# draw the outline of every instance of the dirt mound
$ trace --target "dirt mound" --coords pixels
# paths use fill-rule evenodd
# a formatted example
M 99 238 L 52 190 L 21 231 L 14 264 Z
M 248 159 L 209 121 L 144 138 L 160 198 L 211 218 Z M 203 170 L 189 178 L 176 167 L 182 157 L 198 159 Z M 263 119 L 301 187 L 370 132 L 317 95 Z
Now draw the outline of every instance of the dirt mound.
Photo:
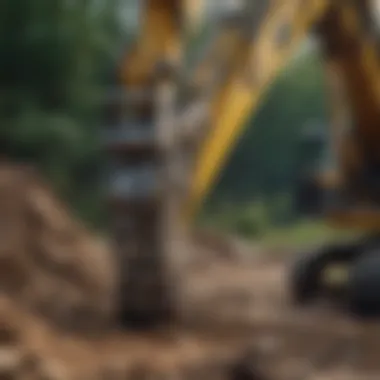
M 42 329 L 33 316 L 24 312 L 17 307 L 16 303 L 5 297 L 0 297 L 0 379 L 43 379 L 56 380 L 60 379 L 64 380 L 68 378 L 64 366 L 56 361 L 52 354 L 47 351 L 42 352 L 40 348 L 49 346 L 49 335 L 47 330 Z
M 217 294 L 216 289 L 208 288 L 207 283 L 216 282 L 226 278 L 226 266 L 216 268 L 206 276 L 203 272 L 194 280 L 203 291 L 203 299 L 209 298 L 208 310 L 197 317 L 207 323 L 194 329 L 186 329 L 175 325 L 169 330 L 152 333 L 134 333 L 110 329 L 104 336 L 92 337 L 68 335 L 46 325 L 42 319 L 21 308 L 20 304 L 9 299 L 0 300 L 0 378 L 13 379 L 60 379 L 65 380 L 88 379 L 137 379 L 142 378 L 215 380 L 256 379 L 290 380 L 301 379 L 343 379 L 345 374 L 351 374 L 345 378 L 359 379 L 376 378 L 379 372 L 378 349 L 378 329 L 374 326 L 359 327 L 350 322 L 344 327 L 342 319 L 332 315 L 309 313 L 302 315 L 278 303 L 279 294 L 271 294 L 270 288 L 279 288 L 270 274 L 273 268 L 258 265 L 257 268 L 247 268 L 243 277 L 241 267 L 229 268 L 236 291 L 246 288 L 243 284 L 249 281 L 254 289 L 255 306 L 254 310 L 239 310 L 237 305 L 233 315 L 222 317 L 231 300 L 211 300 L 212 294 Z M 200 295 L 193 294 L 194 301 L 198 304 Z M 264 291 L 266 300 L 257 296 Z M 216 305 L 226 307 L 219 310 L 215 310 Z M 210 312 L 210 308 L 214 309 L 214 315 Z M 205 321 L 206 314 L 210 319 Z
M 13 379 L 119 379 L 152 378 L 207 379 L 229 379 L 240 378 L 241 365 L 237 362 L 246 343 L 219 336 L 205 337 L 203 333 L 175 326 L 168 331 L 145 334 L 134 334 L 115 330 L 116 324 L 111 323 L 117 311 L 116 296 L 118 282 L 113 253 L 105 247 L 79 223 L 71 218 L 65 206 L 58 200 L 49 187 L 34 170 L 27 167 L 1 164 L 0 169 L 0 346 L 0 378 Z M 104 332 L 99 335 L 83 335 L 87 330 Z M 82 334 L 67 334 L 74 330 Z
M 166 379 L 229 380 L 242 379 L 265 380 L 260 375 L 259 368 L 253 369 L 252 362 L 247 362 L 247 356 L 252 354 L 230 338 L 210 337 L 182 330 L 166 331 L 147 334 L 134 334 L 116 331 L 95 339 L 91 339 L 77 336 L 68 336 L 48 327 L 39 319 L 19 307 L 16 303 L 4 298 L 0 300 L 0 379 L 26 379 L 71 380 L 78 379 L 113 379 L 117 380 L 156 379 Z
M 107 249 L 79 223 L 70 217 L 65 206 L 57 199 L 47 185 L 34 170 L 26 167 L 13 165 L 0 165 L 0 287 L 3 294 L 7 294 L 22 304 L 44 316 L 59 326 L 72 329 L 82 329 L 103 325 L 111 320 L 114 309 L 114 300 L 116 282 L 113 257 Z
M 19 166 L 1 165 L 0 173 L 0 379 L 49 379 L 53 380 L 100 379 L 205 379 L 209 380 L 266 379 L 261 373 L 269 374 L 269 379 L 284 380 L 320 378 L 342 379 L 347 378 L 364 379 L 371 375 L 377 378 L 380 371 L 378 356 L 379 331 L 377 326 L 362 325 L 328 312 L 311 310 L 301 314 L 285 301 L 284 262 L 261 258 L 255 247 L 248 246 L 237 240 L 211 233 L 198 233 L 193 238 L 193 251 L 189 268 L 184 275 L 186 281 L 183 292 L 186 308 L 182 323 L 165 330 L 142 334 L 117 330 L 113 319 L 117 311 L 116 299 L 119 280 L 115 275 L 114 255 L 79 223 L 71 219 L 66 208 L 33 170 Z M 67 334 L 70 330 L 79 330 L 82 334 Z M 104 333 L 84 335 L 87 330 Z

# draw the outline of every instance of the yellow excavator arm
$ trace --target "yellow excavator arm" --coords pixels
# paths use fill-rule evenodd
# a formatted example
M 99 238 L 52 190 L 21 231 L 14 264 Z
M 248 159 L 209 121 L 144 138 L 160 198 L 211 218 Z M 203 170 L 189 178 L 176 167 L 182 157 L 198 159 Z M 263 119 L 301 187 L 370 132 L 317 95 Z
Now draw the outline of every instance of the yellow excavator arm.
M 240 34 L 235 35 L 234 49 L 230 48 L 230 56 L 229 71 L 211 100 L 211 113 L 208 132 L 202 142 L 196 159 L 189 194 L 185 204 L 187 217 L 194 216 L 208 192 L 212 188 L 248 118 L 257 108 L 271 83 L 280 69 L 286 64 L 302 41 L 313 28 L 317 28 L 321 39 L 326 69 L 334 76 L 340 76 L 343 85 L 339 91 L 347 93 L 348 106 L 359 136 L 363 141 L 360 147 L 356 141 L 345 140 L 344 146 L 336 147 L 337 153 L 346 157 L 340 159 L 341 165 L 354 167 L 353 160 L 360 169 L 365 154 L 369 160 L 373 160 L 373 155 L 378 155 L 380 97 L 380 84 L 378 50 L 378 41 L 374 27 L 374 4 L 367 0 L 348 0 L 344 1 L 318 0 L 278 0 L 276 1 L 250 2 L 252 15 L 247 11 L 248 29 L 241 23 Z M 338 94 L 334 93 L 331 98 L 332 117 L 339 111 L 336 102 Z M 335 80 L 331 77 L 325 82 L 329 85 Z M 203 62 L 198 70 L 201 71 Z
M 361 31 L 363 12 L 371 13 L 369 0 L 270 0 L 252 1 L 246 0 L 246 9 L 238 20 L 224 28 L 220 28 L 219 34 L 204 57 L 194 69 L 189 81 L 194 86 L 207 86 L 212 82 L 214 87 L 207 101 L 208 105 L 207 126 L 192 158 L 189 188 L 184 199 L 184 211 L 188 221 L 194 216 L 217 179 L 236 143 L 249 116 L 254 113 L 279 70 L 283 68 L 312 28 L 331 20 L 323 36 L 323 45 L 337 45 L 334 58 L 328 51 L 325 57 L 326 72 L 340 72 L 350 99 L 350 107 L 356 123 L 368 129 L 362 135 L 368 146 L 374 143 L 378 128 L 378 106 L 380 90 L 375 42 Z M 196 27 L 203 15 L 205 1 L 183 0 L 146 0 L 144 9 L 140 36 L 134 48 L 129 53 L 123 67 L 123 81 L 129 87 L 145 85 L 151 80 L 156 63 L 165 58 L 178 59 L 184 46 L 183 41 L 184 25 Z M 357 154 L 347 140 L 344 154 L 352 156 L 350 160 L 358 160 Z M 349 49 L 350 40 L 360 44 L 361 50 Z M 214 78 L 219 75 L 216 84 Z M 344 55 L 351 54 L 349 58 Z
M 214 183 L 243 128 L 247 119 L 257 108 L 267 89 L 279 70 L 285 64 L 308 33 L 310 29 L 326 10 L 330 1 L 320 0 L 284 0 L 273 2 L 265 11 L 259 21 L 259 25 L 252 35 L 247 35 L 249 28 L 242 30 L 234 46 L 239 46 L 239 51 L 234 52 L 234 60 L 232 68 L 212 100 L 210 125 L 208 134 L 202 143 L 196 160 L 188 198 L 186 202 L 186 215 L 191 218 L 197 211 L 207 193 Z
M 248 117 L 255 112 L 272 81 L 313 27 L 317 28 L 322 44 L 326 73 L 332 76 L 325 81 L 333 87 L 331 102 L 333 114 L 332 133 L 338 157 L 338 171 L 344 179 L 340 188 L 344 194 L 350 193 L 356 202 L 349 201 L 361 214 L 343 208 L 336 213 L 336 218 L 350 219 L 355 224 L 366 225 L 369 230 L 380 231 L 380 216 L 377 208 L 372 216 L 362 212 L 362 189 L 371 191 L 365 195 L 379 194 L 379 184 L 372 181 L 380 172 L 380 74 L 376 35 L 371 29 L 370 0 L 245 0 L 245 8 L 221 27 L 213 43 L 187 80 L 183 77 L 184 37 L 189 28 L 196 27 L 202 15 L 204 1 L 186 0 L 145 0 L 143 4 L 140 36 L 122 62 L 121 81 L 128 90 L 147 90 L 150 96 L 148 101 L 139 99 L 128 122 L 123 120 L 112 133 L 118 133 L 115 144 L 111 141 L 109 148 L 115 160 L 115 174 L 112 189 L 112 199 L 116 199 L 114 210 L 116 240 L 128 272 L 122 293 L 126 309 L 123 313 L 126 319 L 144 321 L 149 324 L 174 318 L 180 312 L 176 300 L 179 293 L 174 292 L 171 279 L 176 278 L 182 263 L 183 242 L 186 235 L 179 211 L 184 211 L 186 221 L 191 221 L 215 182 L 245 125 Z M 345 124 L 342 111 L 345 106 L 336 101 L 343 91 L 347 96 L 348 107 L 354 126 L 353 133 L 341 133 L 339 125 Z M 154 137 L 135 138 L 136 134 L 148 128 Z M 134 128 L 130 136 L 123 137 L 130 127 Z M 162 61 L 165 70 L 155 70 Z
M 134 43 L 131 49 L 129 49 L 122 61 L 121 70 L 121 79 L 123 83 L 128 89 L 139 88 L 150 85 L 154 75 L 157 64 L 164 60 L 176 59 L 180 59 L 183 35 L 187 32 L 190 33 L 197 27 L 202 17 L 204 5 L 204 0 L 144 0 L 142 4 L 140 25 L 138 38 Z

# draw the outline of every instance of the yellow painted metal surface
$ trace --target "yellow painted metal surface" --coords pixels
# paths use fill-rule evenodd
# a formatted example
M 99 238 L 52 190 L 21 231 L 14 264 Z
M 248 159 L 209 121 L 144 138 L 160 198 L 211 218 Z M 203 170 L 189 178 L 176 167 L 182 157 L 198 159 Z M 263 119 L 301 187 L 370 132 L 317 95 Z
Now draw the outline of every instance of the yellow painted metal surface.
M 380 72 L 377 43 L 362 26 L 359 12 L 366 2 L 321 0 L 266 0 L 265 12 L 259 16 L 259 25 L 250 35 L 246 25 L 235 25 L 221 31 L 204 60 L 195 70 L 192 80 L 194 84 L 201 85 L 211 80 L 216 70 L 215 62 L 224 65 L 224 74 L 210 98 L 211 110 L 207 132 L 196 154 L 189 192 L 184 205 L 185 217 L 189 220 L 196 214 L 205 198 L 216 181 L 245 126 L 248 117 L 256 111 L 267 90 L 279 71 L 292 56 L 295 50 L 315 24 L 330 18 L 330 25 L 322 39 L 338 48 L 333 55 L 326 57 L 326 71 L 339 72 L 348 94 L 350 110 L 366 147 L 360 151 L 356 138 L 347 138 L 340 146 L 339 159 L 344 165 L 361 169 L 363 153 L 380 154 L 378 147 L 380 139 Z M 163 58 L 180 59 L 184 23 L 194 29 L 202 17 L 204 0 L 146 0 L 139 39 L 123 61 L 122 80 L 129 88 L 149 85 L 156 64 Z M 331 220 L 344 224 L 355 224 L 380 229 L 380 219 L 377 211 L 346 212 L 341 210 L 330 215 Z M 344 186 L 344 175 L 339 171 L 335 176 L 324 176 L 326 187 Z
M 248 117 L 258 106 L 266 90 L 278 71 L 291 56 L 295 49 L 304 38 L 312 25 L 318 20 L 328 7 L 330 1 L 318 0 L 301 1 L 291 0 L 274 1 L 266 15 L 256 35 L 251 38 L 243 36 L 239 54 L 235 57 L 236 61 L 233 72 L 228 77 L 224 86 L 213 101 L 210 130 L 201 147 L 195 164 L 195 168 L 188 199 L 185 208 L 185 216 L 190 219 L 196 213 L 207 193 L 214 183 L 243 128 Z
M 334 77 L 339 79 L 341 90 L 345 92 L 345 105 L 339 101 L 339 91 L 331 91 L 329 102 L 332 113 L 331 133 L 335 140 L 335 151 L 338 156 L 340 181 L 335 187 L 350 193 L 351 202 L 344 207 L 327 213 L 326 220 L 336 226 L 347 228 L 356 228 L 366 231 L 380 231 L 380 211 L 375 203 L 368 198 L 368 191 L 373 192 L 371 181 L 360 180 L 367 177 L 366 170 L 369 164 L 379 162 L 380 156 L 379 144 L 380 140 L 380 64 L 376 39 L 368 25 L 363 26 L 360 10 L 355 3 L 349 2 L 343 7 L 336 3 L 325 23 L 325 30 L 323 34 L 323 40 L 327 50 L 325 59 L 326 73 L 330 75 L 327 79 L 328 84 L 334 84 Z M 342 134 L 338 130 L 347 126 L 347 121 L 339 117 L 344 107 L 348 109 L 353 132 L 347 131 Z M 366 10 L 365 1 L 360 4 Z M 352 189 L 352 182 L 355 182 L 355 190 Z
M 123 83 L 130 88 L 145 86 L 150 84 L 157 63 L 164 59 L 168 58 L 177 60 L 181 59 L 184 31 L 191 33 L 197 29 L 202 21 L 205 7 L 205 0 L 144 0 L 142 7 L 142 18 L 138 38 L 123 59 L 121 69 L 121 78 Z
M 160 61 L 169 57 L 172 59 L 179 59 L 181 48 L 181 43 L 182 1 L 174 0 L 146 0 L 143 4 L 141 25 L 138 38 L 134 45 L 127 53 L 122 63 L 121 72 L 122 82 L 130 88 L 145 86 L 150 84 L 156 66 Z
M 325 214 L 325 218 L 331 225 L 350 230 L 355 230 L 363 232 L 376 232 L 380 231 L 380 210 L 372 207 L 369 205 L 364 205 L 353 203 L 351 207 L 347 207 L 343 209 L 331 210 Z

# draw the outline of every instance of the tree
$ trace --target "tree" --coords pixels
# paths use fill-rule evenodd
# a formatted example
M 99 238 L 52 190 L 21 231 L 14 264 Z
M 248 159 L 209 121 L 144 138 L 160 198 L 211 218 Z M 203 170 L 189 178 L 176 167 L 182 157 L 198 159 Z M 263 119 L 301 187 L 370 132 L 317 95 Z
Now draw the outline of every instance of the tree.
M 0 137 L 2 152 L 15 159 L 31 161 L 37 165 L 53 182 L 63 195 L 76 203 L 81 199 L 90 199 L 100 160 L 99 121 L 102 94 L 104 90 L 106 73 L 114 63 L 122 38 L 117 17 L 120 5 L 118 0 L 109 0 L 105 2 L 89 0 L 79 2 L 66 0 L 40 0 L 36 1 L 4 0 L 0 6 L 0 120 L 1 124 Z
M 222 201 L 249 202 L 257 198 L 266 199 L 269 204 L 284 204 L 283 198 L 291 196 L 293 189 L 293 173 L 297 158 L 297 143 L 301 130 L 309 119 L 326 121 L 326 110 L 323 81 L 323 71 L 319 58 L 318 51 L 312 50 L 300 55 L 279 76 L 263 101 L 258 113 L 252 116 L 213 193 L 210 198 L 214 202 Z M 282 205 L 279 209 L 283 215 L 290 211 Z M 277 219 L 275 207 L 271 207 L 272 218 Z M 291 202 L 285 202 L 290 208 Z

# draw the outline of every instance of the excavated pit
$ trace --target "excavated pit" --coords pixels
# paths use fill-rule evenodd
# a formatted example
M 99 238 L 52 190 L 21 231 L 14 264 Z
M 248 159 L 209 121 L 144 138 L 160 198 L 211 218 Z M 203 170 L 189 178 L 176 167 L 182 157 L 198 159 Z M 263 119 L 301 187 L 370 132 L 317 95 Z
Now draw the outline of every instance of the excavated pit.
M 240 241 L 206 233 L 193 236 L 192 253 L 183 277 L 185 285 L 183 292 L 183 319 L 181 323 L 148 333 L 118 330 L 116 297 L 118 284 L 115 257 L 104 243 L 71 218 L 66 208 L 34 171 L 20 166 L 2 165 L 0 169 L 0 278 L 1 284 L 0 307 L 0 379 L 170 379 L 316 379 L 378 379 L 380 375 L 380 329 L 375 323 L 363 325 L 329 309 L 296 310 L 287 302 L 284 278 L 284 261 L 265 258 L 259 248 L 244 244 Z

